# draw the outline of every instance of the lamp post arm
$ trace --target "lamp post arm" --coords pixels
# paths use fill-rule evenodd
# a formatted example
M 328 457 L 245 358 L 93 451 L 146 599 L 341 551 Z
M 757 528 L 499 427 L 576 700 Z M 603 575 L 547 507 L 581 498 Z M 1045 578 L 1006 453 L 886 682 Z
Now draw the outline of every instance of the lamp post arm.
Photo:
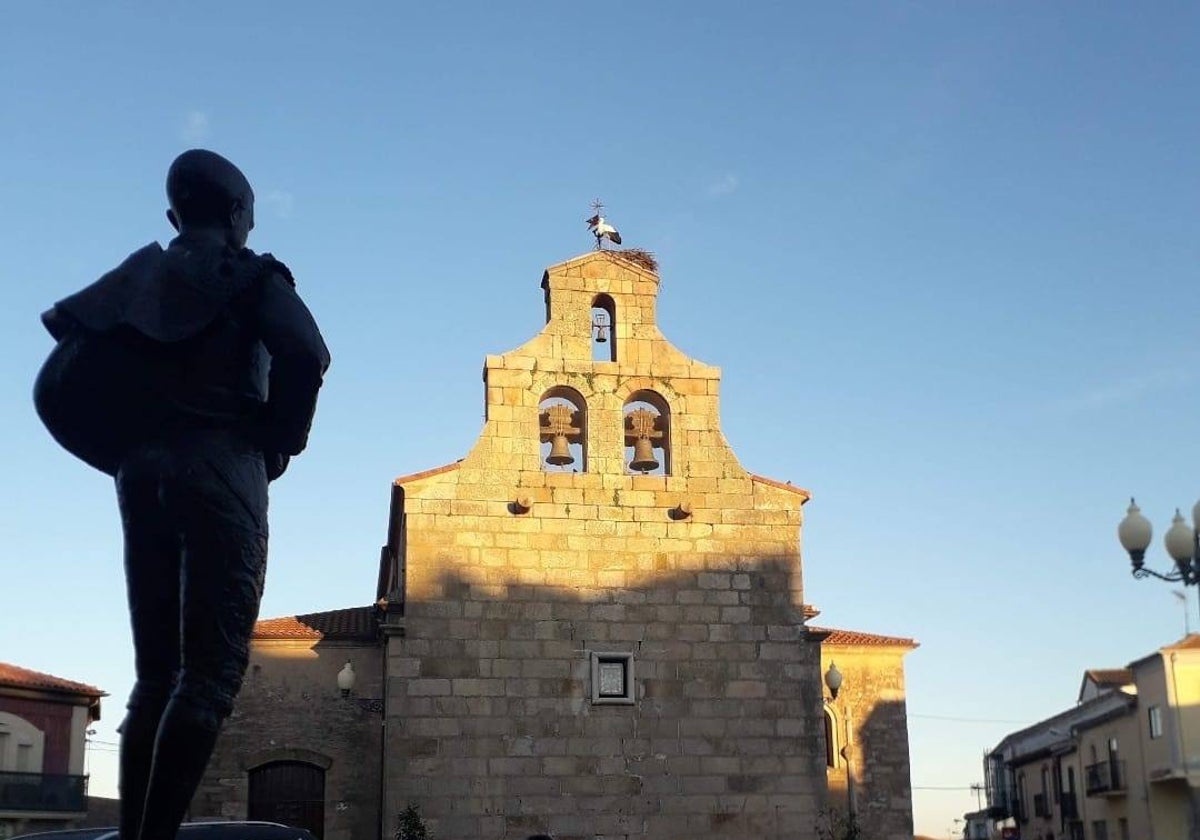
M 1181 572 L 1177 570 L 1165 575 L 1143 566 L 1132 569 L 1132 575 L 1137 579 L 1142 579 L 1151 576 L 1167 582 L 1183 582 L 1187 585 L 1195 582 L 1194 580 L 1186 579 Z

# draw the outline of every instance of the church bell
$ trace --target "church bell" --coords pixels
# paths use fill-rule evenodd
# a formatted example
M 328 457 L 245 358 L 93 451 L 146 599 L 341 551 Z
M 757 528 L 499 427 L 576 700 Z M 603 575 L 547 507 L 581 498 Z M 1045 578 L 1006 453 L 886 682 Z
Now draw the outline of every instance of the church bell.
M 562 466 L 572 464 L 575 459 L 571 454 L 569 448 L 569 443 L 566 435 L 561 434 L 557 434 L 552 437 L 551 446 L 551 450 L 546 459 L 546 463 L 556 466 Z
M 638 437 L 634 443 L 634 456 L 630 463 L 631 469 L 641 472 L 649 472 L 659 467 L 659 462 L 654 458 L 653 445 L 650 439 L 645 437 Z

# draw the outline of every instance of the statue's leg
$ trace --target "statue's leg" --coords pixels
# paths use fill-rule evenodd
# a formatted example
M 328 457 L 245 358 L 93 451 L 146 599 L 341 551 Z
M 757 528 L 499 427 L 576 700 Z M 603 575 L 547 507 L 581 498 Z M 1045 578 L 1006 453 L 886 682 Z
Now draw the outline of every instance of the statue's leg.
M 178 535 L 171 527 L 161 503 L 161 465 L 154 453 L 143 453 L 118 474 L 117 487 L 123 527 L 127 594 L 135 653 L 136 682 L 128 702 L 128 711 L 121 728 L 119 793 L 121 838 L 138 840 L 158 728 L 179 671 L 181 650 L 179 628 L 180 545 Z
M 231 711 L 248 663 L 250 637 L 258 614 L 266 567 L 266 476 L 260 455 L 206 453 L 202 463 L 191 473 L 193 483 L 182 492 L 183 546 L 182 593 L 183 629 L 183 658 L 179 681 L 160 723 L 140 840 L 172 840 L 207 767 L 221 723 Z

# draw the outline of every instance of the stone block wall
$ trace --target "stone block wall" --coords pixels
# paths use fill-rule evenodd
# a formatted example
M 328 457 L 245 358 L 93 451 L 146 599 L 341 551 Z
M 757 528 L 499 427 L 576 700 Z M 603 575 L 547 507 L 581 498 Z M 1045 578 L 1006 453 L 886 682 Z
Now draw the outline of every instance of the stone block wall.
M 558 838 L 793 837 L 809 831 L 826 799 L 818 644 L 804 630 L 799 538 L 804 491 L 746 473 L 719 432 L 719 370 L 688 358 L 666 342 L 653 322 L 658 277 L 609 254 L 596 253 L 551 268 L 545 276 L 548 322 L 541 334 L 511 353 L 488 357 L 485 369 L 487 423 L 472 452 L 458 464 L 397 481 L 402 493 L 393 528 L 403 532 L 388 580 L 403 581 L 403 609 L 390 612 L 386 788 L 388 826 L 407 804 L 417 804 L 438 840 L 513 837 L 548 831 Z M 586 459 L 571 472 L 546 470 L 541 455 L 539 404 L 547 392 L 569 387 L 586 408 Z M 669 413 L 669 475 L 635 475 L 626 468 L 624 405 L 651 391 Z M 592 703 L 591 653 L 632 653 L 636 693 L 630 706 Z M 592 361 L 591 309 L 600 293 L 613 300 L 617 361 Z
M 249 804 L 249 773 L 255 768 L 274 761 L 300 761 L 324 769 L 324 840 L 359 840 L 378 837 L 380 792 L 382 714 L 357 701 L 382 696 L 382 648 L 378 645 L 304 641 L 265 642 L 260 640 L 253 643 L 249 669 L 233 713 L 226 722 L 203 781 L 194 798 L 190 813 L 191 819 L 247 819 Z M 347 661 L 351 661 L 358 676 L 353 696 L 343 698 L 337 688 L 336 675 Z
M 847 776 L 853 776 L 855 808 L 864 836 L 876 840 L 909 840 L 913 835 L 912 800 L 903 663 L 903 657 L 916 645 L 837 645 L 826 642 L 822 648 L 822 672 L 834 662 L 845 680 L 837 699 L 828 701 L 836 742 L 837 762 L 829 771 L 830 805 L 845 812 L 849 806 Z

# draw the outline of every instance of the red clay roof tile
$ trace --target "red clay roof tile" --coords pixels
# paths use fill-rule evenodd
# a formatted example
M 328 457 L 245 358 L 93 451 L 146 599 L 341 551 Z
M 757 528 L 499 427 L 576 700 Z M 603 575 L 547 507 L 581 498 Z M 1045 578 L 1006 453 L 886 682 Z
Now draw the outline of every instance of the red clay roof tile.
M 344 609 L 260 620 L 256 623 L 253 638 L 257 640 L 351 640 L 370 641 L 376 638 L 377 630 L 376 608 L 371 606 Z
M 808 629 L 815 631 L 829 634 L 822 643 L 832 645 L 859 646 L 888 646 L 914 648 L 919 647 L 919 643 L 910 638 L 886 636 L 858 631 L 824 628 L 807 625 Z
M 106 693 L 93 686 L 20 667 L 12 664 L 0 662 L 0 686 L 42 690 L 92 697 L 106 696 Z

